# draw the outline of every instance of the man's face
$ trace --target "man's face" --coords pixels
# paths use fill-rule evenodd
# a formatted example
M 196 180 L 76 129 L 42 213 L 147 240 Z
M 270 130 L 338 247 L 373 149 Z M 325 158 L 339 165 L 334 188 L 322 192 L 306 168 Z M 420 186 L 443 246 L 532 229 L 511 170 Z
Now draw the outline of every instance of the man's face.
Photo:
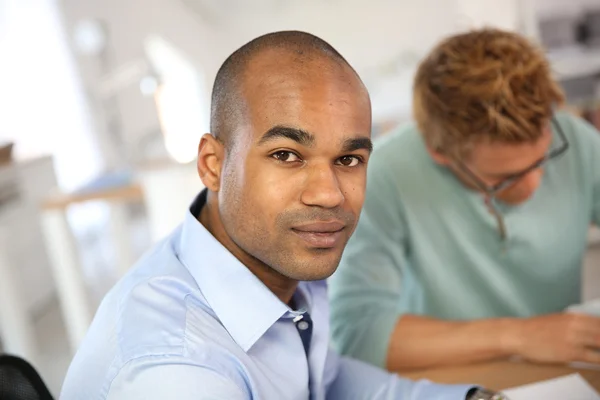
M 366 166 L 370 153 L 371 110 L 368 96 L 364 88 L 350 70 L 329 61 L 308 60 L 309 66 L 299 69 L 297 65 L 286 66 L 286 55 L 276 57 L 268 53 L 255 59 L 247 72 L 242 88 L 245 100 L 245 122 L 233 136 L 223 162 L 221 186 L 218 194 L 220 214 L 225 231 L 240 249 L 283 275 L 296 280 L 317 280 L 326 278 L 335 271 L 345 246 L 356 225 L 363 202 L 366 186 Z
M 491 187 L 520 174 L 545 157 L 551 145 L 552 135 L 548 128 L 538 141 L 528 144 L 516 144 L 494 143 L 487 142 L 475 144 L 464 164 L 481 182 Z M 522 176 L 513 184 L 496 194 L 495 197 L 505 203 L 513 205 L 523 203 L 532 196 L 540 185 L 544 170 L 538 168 Z M 461 179 L 473 185 L 475 182 L 469 182 L 470 178 L 458 172 Z

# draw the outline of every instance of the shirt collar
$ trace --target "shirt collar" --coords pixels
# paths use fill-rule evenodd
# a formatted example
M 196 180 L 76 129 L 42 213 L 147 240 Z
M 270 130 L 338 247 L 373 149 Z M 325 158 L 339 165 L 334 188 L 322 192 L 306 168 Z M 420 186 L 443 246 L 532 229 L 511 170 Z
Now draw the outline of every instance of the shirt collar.
M 276 297 L 258 278 L 217 240 L 196 218 L 206 202 L 207 190 L 205 189 L 198 196 L 186 214 L 182 227 L 180 237 L 175 250 L 178 257 L 194 278 L 209 305 L 231 336 L 246 353 L 276 321 L 287 314 L 292 317 L 300 313 L 293 311 Z M 309 290 L 300 289 L 305 300 L 310 308 Z

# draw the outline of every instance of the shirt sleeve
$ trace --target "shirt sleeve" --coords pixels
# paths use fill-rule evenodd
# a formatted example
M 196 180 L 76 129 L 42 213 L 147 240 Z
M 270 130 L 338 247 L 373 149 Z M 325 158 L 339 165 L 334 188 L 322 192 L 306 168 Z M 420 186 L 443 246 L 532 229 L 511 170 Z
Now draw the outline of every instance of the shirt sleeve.
M 382 154 L 375 151 L 369 163 L 366 197 L 358 225 L 344 252 L 342 260 L 337 271 L 329 280 L 331 311 L 331 329 L 334 348 L 341 354 L 360 359 L 381 367 L 385 367 L 389 342 L 394 328 L 401 312 L 398 308 L 402 287 L 402 270 L 407 262 L 407 246 L 406 224 L 400 199 L 397 181 L 393 175 L 393 170 L 388 163 L 389 153 Z
M 467 393 L 475 387 L 471 385 L 440 385 L 425 380 L 417 381 L 411 381 L 359 361 L 338 356 L 331 350 L 328 359 L 328 368 L 337 368 L 337 373 L 328 388 L 326 400 L 434 400 L 465 400 Z
M 589 126 L 589 129 L 593 130 L 591 149 L 592 149 L 592 183 L 593 187 L 592 198 L 592 222 L 598 227 L 600 227 L 600 133 L 593 127 Z
M 119 372 L 113 381 L 108 392 L 106 400 L 161 400 L 165 399 L 192 400 L 250 400 L 251 396 L 241 385 L 240 378 L 212 368 L 191 363 L 183 357 L 173 356 L 146 356 L 128 362 Z
M 578 165 L 580 166 L 582 173 L 581 181 L 583 185 L 580 190 L 580 195 L 584 193 L 591 198 L 591 223 L 600 227 L 600 132 L 592 125 L 583 119 L 566 112 L 562 112 L 558 114 L 557 119 L 566 134 L 572 148 L 567 151 L 576 151 Z

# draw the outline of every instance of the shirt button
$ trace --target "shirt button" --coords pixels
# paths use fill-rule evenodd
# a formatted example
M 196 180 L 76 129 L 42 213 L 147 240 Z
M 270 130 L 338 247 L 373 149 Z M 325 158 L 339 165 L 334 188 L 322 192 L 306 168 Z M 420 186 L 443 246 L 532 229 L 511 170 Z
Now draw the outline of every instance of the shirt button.
M 297 326 L 299 330 L 304 330 L 308 329 L 309 325 L 306 321 L 300 321 Z

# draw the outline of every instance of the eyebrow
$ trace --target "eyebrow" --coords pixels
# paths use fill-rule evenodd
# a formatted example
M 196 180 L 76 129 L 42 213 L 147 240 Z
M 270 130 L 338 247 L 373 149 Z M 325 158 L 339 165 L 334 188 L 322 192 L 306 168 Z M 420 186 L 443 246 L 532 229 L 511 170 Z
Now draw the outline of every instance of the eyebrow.
M 343 143 L 342 150 L 344 152 L 350 152 L 363 149 L 371 153 L 373 149 L 373 145 L 371 139 L 367 137 L 361 137 L 357 138 L 346 139 Z
M 268 130 L 261 138 L 257 144 L 260 145 L 279 138 L 283 138 L 292 140 L 304 146 L 309 147 L 313 146 L 316 140 L 314 136 L 310 133 L 301 129 L 280 125 L 278 125 Z M 342 151 L 345 152 L 349 152 L 364 149 L 371 153 L 373 149 L 373 145 L 371 139 L 368 137 L 358 137 L 343 140 Z
M 315 137 L 311 134 L 301 129 L 278 125 L 268 130 L 261 138 L 257 144 L 260 145 L 279 138 L 283 138 L 287 139 L 292 140 L 304 146 L 309 147 L 313 146 L 315 142 Z

